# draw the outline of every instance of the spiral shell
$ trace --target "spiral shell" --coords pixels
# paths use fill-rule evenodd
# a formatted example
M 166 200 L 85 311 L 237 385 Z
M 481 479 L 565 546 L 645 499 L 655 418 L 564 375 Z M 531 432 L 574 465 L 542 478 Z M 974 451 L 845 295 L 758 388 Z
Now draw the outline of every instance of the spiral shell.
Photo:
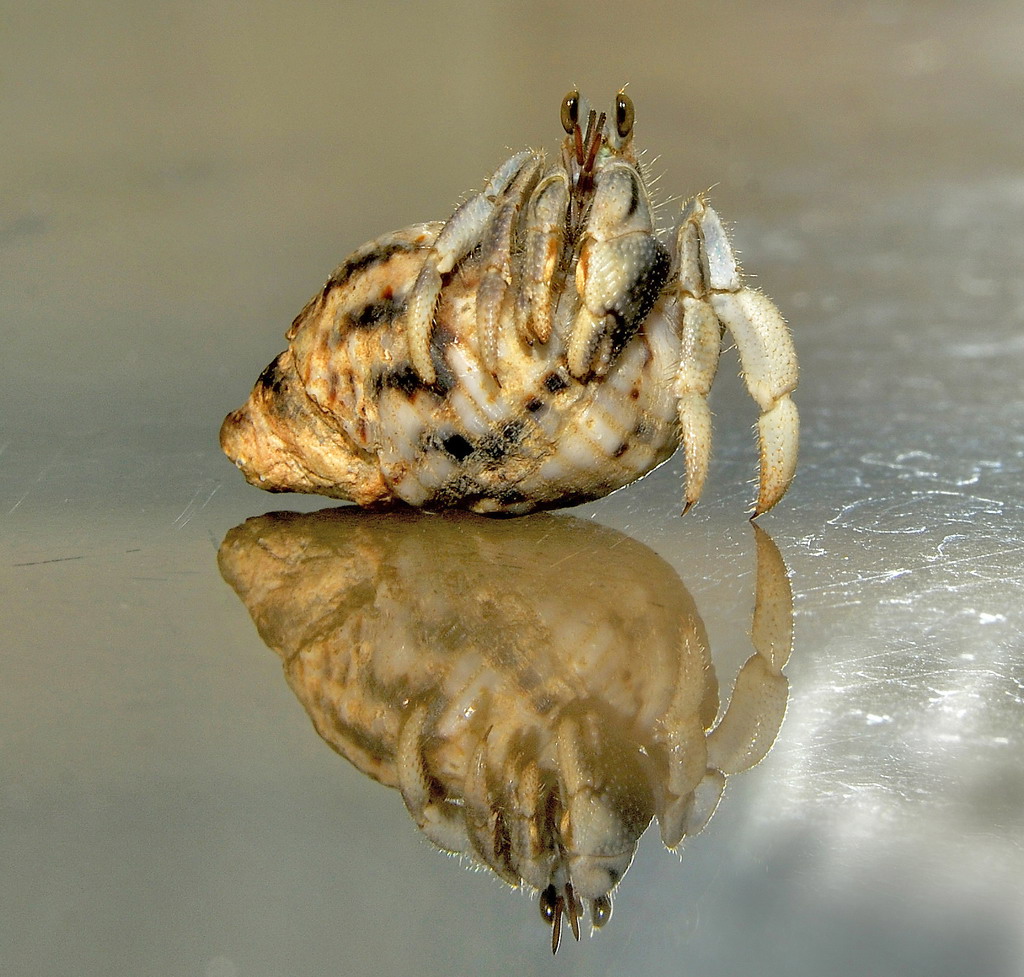
M 680 343 L 667 319 L 649 320 L 620 352 L 614 370 L 598 381 L 580 382 L 566 368 L 564 343 L 556 335 L 545 345 L 520 348 L 499 381 L 480 363 L 476 306 L 483 261 L 469 259 L 441 293 L 429 348 L 437 375 L 433 384 L 424 384 L 410 364 L 405 324 L 408 295 L 441 225 L 425 223 L 386 235 L 356 251 L 334 274 L 298 316 L 287 334 L 290 346 L 262 373 L 246 405 L 226 418 L 221 435 L 223 448 L 253 484 L 279 491 L 312 492 L 369 506 L 402 502 L 425 508 L 465 507 L 476 511 L 516 514 L 598 498 L 636 479 L 668 458 L 679 447 L 675 406 L 665 377 L 671 376 Z M 572 307 L 574 295 L 563 291 L 561 305 Z

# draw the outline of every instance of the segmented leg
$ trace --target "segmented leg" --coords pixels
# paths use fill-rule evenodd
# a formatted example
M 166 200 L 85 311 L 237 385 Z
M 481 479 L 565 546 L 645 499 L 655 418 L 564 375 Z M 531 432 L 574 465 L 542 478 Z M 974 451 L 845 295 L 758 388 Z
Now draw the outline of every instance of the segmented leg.
M 537 762 L 529 761 L 513 780 L 508 799 L 508 824 L 510 848 L 510 860 L 526 883 L 538 889 L 544 889 L 550 877 L 554 849 L 548 817 L 550 794 L 543 784 Z
M 545 344 L 551 336 L 556 301 L 552 301 L 560 290 L 561 283 L 555 281 L 564 243 L 566 214 L 569 206 L 568 176 L 562 169 L 545 177 L 536 188 L 530 200 L 527 222 L 524 231 L 524 255 L 522 269 L 522 285 L 517 297 L 515 312 L 515 330 L 523 341 L 532 344 L 535 340 Z
M 709 819 L 717 804 L 720 792 L 716 783 L 708 778 L 708 770 L 705 723 L 712 721 L 717 703 L 717 686 L 712 673 L 705 673 L 705 682 L 695 682 L 688 663 L 694 659 L 706 660 L 709 653 L 702 640 L 697 648 L 688 646 L 696 637 L 688 637 L 680 659 L 680 668 L 672 701 L 664 717 L 664 744 L 666 751 L 668 774 L 659 803 L 658 818 L 662 839 L 667 848 L 676 848 L 686 834 L 694 833 Z M 703 719 L 710 700 L 711 718 Z
M 717 364 L 717 347 L 711 352 L 713 330 L 709 322 L 710 312 L 731 332 L 738 351 L 747 390 L 762 410 L 758 423 L 760 458 L 759 489 L 753 515 L 760 515 L 778 502 L 794 477 L 797 459 L 799 422 L 796 408 L 789 395 L 797 386 L 798 372 L 796 356 L 787 325 L 772 301 L 762 293 L 744 286 L 742 276 L 718 215 L 699 195 L 685 205 L 677 238 L 681 301 L 683 306 L 683 331 L 684 352 L 676 383 L 683 442 L 687 460 L 686 509 L 698 500 L 710 457 L 710 415 L 705 401 Z M 696 360 L 687 363 L 687 341 Z
M 482 245 L 482 276 L 477 290 L 476 313 L 480 354 L 484 366 L 497 378 L 498 372 L 499 327 L 502 309 L 512 278 L 512 255 L 517 224 L 522 206 L 528 200 L 540 171 L 541 159 L 536 156 L 524 165 L 502 195 L 487 228 Z
M 727 775 L 747 770 L 760 762 L 774 743 L 782 724 L 788 700 L 788 681 L 781 671 L 788 660 L 792 645 L 793 598 L 786 568 L 781 555 L 769 536 L 755 525 L 757 567 L 755 605 L 752 635 L 755 652 L 744 665 L 737 676 L 728 709 L 707 740 L 709 765 Z
M 751 639 L 755 651 L 738 673 L 725 714 L 709 733 L 705 729 L 712 721 L 698 719 L 702 696 L 693 694 L 692 684 L 680 684 L 665 722 L 669 777 L 657 814 L 664 844 L 675 849 L 685 837 L 697 834 L 708 823 L 723 793 L 727 776 L 750 769 L 764 758 L 779 733 L 788 701 L 788 682 L 782 672 L 792 649 L 793 625 L 793 599 L 786 566 L 770 536 L 754 524 L 756 555 L 755 598 Z
M 436 371 L 430 356 L 430 340 L 435 310 L 443 283 L 442 276 L 451 271 L 480 241 L 494 215 L 499 198 L 513 184 L 525 166 L 539 166 L 539 156 L 529 151 L 524 151 L 509 158 L 493 175 L 483 190 L 462 204 L 445 224 L 426 259 L 410 293 L 407 306 L 406 328 L 411 365 L 424 383 L 431 384 L 436 381 Z
M 414 709 L 400 731 L 396 755 L 396 769 L 401 794 L 409 812 L 418 826 L 431 841 L 443 850 L 458 852 L 466 851 L 469 844 L 462 808 L 440 796 L 437 786 L 429 774 L 423 752 L 423 743 L 427 733 L 427 705 L 419 705 Z
M 502 815 L 504 805 L 493 797 L 488 782 L 488 731 L 478 744 L 470 761 L 464 785 L 464 805 L 465 821 L 470 841 L 477 854 L 495 873 L 512 887 L 518 887 L 521 882 L 520 874 L 513 869 L 509 859 L 509 839 Z
M 678 291 L 677 296 L 678 313 L 682 318 L 680 360 L 674 383 L 686 468 L 684 513 L 699 499 L 706 479 L 712 444 L 712 421 L 707 399 L 718 368 L 722 334 L 722 328 L 708 299 L 701 258 L 700 225 L 685 212 L 677 236 Z

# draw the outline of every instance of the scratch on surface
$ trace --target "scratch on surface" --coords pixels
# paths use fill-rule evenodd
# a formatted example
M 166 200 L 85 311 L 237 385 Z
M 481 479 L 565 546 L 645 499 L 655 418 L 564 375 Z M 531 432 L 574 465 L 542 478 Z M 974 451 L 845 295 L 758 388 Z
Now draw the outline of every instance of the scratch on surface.
M 1000 558 L 1024 553 L 1024 545 L 1014 545 L 998 550 L 973 554 L 954 559 L 932 559 L 910 566 L 859 575 L 853 580 L 831 582 L 803 589 L 800 594 L 823 593 L 846 589 L 853 583 L 864 585 L 887 581 L 929 570 L 944 570 L 969 564 L 995 560 Z
M 22 567 L 72 561 L 84 559 L 84 554 L 78 556 L 74 556 L 16 563 L 12 564 L 13 567 Z
M 22 504 L 29 495 L 34 487 L 43 481 L 45 477 L 56 465 L 63 455 L 63 450 L 58 450 L 53 456 L 49 463 L 44 465 L 30 485 L 21 496 L 8 511 L 7 515 L 13 514 L 18 507 Z M 6 450 L 10 442 L 4 443 L 3 450 Z
M 197 508 L 196 503 L 203 490 L 202 486 L 198 487 L 188 503 L 179 515 L 173 522 L 172 525 L 179 529 L 183 528 L 191 519 L 197 510 L 205 508 L 219 489 L 221 483 L 217 482 L 202 503 Z

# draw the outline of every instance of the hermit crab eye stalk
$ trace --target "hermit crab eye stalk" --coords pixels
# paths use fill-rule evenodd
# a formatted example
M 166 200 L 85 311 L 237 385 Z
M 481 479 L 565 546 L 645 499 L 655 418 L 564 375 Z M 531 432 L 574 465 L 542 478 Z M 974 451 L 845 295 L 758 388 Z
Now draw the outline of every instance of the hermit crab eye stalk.
M 572 134 L 579 120 L 579 112 L 580 98 L 578 90 L 572 90 L 564 97 L 561 108 L 561 123 L 566 133 Z
M 626 95 L 624 91 L 620 91 L 616 96 L 615 113 L 616 130 L 619 136 L 624 139 L 629 136 L 632 131 L 634 123 L 634 108 L 632 100 Z

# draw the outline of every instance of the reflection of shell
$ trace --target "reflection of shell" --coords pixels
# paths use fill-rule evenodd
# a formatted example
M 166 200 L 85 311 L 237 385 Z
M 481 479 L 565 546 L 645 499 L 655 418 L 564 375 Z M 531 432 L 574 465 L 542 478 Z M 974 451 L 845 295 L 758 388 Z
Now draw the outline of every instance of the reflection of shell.
M 775 547 L 759 532 L 759 590 L 770 597 L 753 634 L 765 652 L 743 666 L 729 712 L 709 735 L 719 704 L 705 630 L 691 598 L 674 571 L 649 549 L 613 530 L 567 517 L 535 516 L 512 525 L 469 517 L 394 514 L 385 518 L 337 508 L 310 516 L 282 514 L 252 519 L 229 533 L 220 549 L 221 572 L 246 603 L 265 642 L 282 656 L 288 680 L 324 739 L 368 775 L 400 790 L 420 828 L 441 847 L 473 855 L 511 884 L 546 890 L 542 906 L 554 923 L 563 911 L 576 932 L 580 899 L 590 901 L 597 924 L 608 916 L 609 894 L 628 867 L 639 837 L 655 815 L 666 843 L 672 847 L 704 825 L 718 800 L 726 774 L 751 766 L 768 751 L 784 712 L 787 684 L 779 673 L 789 649 L 788 584 Z

